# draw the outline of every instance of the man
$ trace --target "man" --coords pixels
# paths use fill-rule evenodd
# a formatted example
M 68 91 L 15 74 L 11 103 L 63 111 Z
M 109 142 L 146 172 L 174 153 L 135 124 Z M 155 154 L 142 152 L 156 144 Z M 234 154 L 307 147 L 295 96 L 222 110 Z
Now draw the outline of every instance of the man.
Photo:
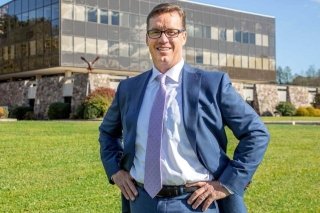
M 165 212 L 246 212 L 242 197 L 245 189 L 262 159 L 269 140 L 269 134 L 256 113 L 243 100 L 235 91 L 227 75 L 221 72 L 207 72 L 191 67 L 185 63 L 182 57 L 182 50 L 187 38 L 186 29 L 185 13 L 178 5 L 167 3 L 163 3 L 155 7 L 147 17 L 147 28 L 146 43 L 149 49 L 154 64 L 152 69 L 137 76 L 123 81 L 119 85 L 116 95 L 100 127 L 101 158 L 110 183 L 116 184 L 122 192 L 122 212 L 144 213 Z M 231 129 L 239 141 L 232 160 L 226 155 L 227 137 L 224 129 L 225 125 Z

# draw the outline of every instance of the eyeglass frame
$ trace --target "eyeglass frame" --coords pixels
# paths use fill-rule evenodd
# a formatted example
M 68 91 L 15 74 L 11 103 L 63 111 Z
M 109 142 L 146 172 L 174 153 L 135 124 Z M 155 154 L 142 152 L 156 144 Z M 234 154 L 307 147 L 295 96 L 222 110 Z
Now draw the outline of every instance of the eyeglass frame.
M 170 29 L 162 30 L 152 29 L 147 31 L 147 36 L 151 39 L 156 39 L 161 38 L 162 34 L 166 34 L 164 35 L 168 38 L 175 38 L 179 36 L 179 34 L 186 31 L 185 29 Z M 151 32 L 152 31 L 156 31 L 160 32 L 160 35 L 157 37 L 150 37 L 149 32 Z M 177 32 L 177 34 L 173 36 L 168 36 L 166 32 L 169 30 L 176 30 Z

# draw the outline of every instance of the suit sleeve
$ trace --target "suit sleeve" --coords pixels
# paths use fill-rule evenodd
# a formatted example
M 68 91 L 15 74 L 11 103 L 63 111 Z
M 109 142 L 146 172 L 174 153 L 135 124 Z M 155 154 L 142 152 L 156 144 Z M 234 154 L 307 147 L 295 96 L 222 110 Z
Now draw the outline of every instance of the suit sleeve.
M 242 98 L 235 90 L 232 86 L 228 75 L 224 74 L 221 81 L 220 88 L 220 102 L 222 117 L 224 122 L 232 131 L 235 136 L 239 141 L 239 143 L 235 149 L 233 159 L 230 161 L 220 177 L 219 176 L 219 181 L 230 189 L 235 193 L 242 196 L 245 188 L 250 181 L 258 166 L 261 162 L 267 147 L 269 140 L 269 134 L 264 124 L 254 110 Z
M 107 112 L 99 128 L 100 155 L 103 166 L 108 177 L 110 183 L 113 183 L 111 176 L 120 170 L 119 163 L 123 153 L 123 147 L 121 142 L 122 134 L 121 112 L 120 107 L 120 88 L 121 83 L 120 83 L 117 91 L 112 103 Z

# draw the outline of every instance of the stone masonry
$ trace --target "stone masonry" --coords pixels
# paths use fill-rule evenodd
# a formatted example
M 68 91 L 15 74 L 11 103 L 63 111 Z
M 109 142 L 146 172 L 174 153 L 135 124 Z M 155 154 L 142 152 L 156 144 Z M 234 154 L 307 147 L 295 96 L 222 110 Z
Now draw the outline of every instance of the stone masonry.
M 110 81 L 111 77 L 107 74 L 83 73 L 73 73 L 72 75 L 67 77 L 63 76 L 50 76 L 37 78 L 36 81 L 32 80 L 14 81 L 0 83 L 0 106 L 6 106 L 10 107 L 19 106 L 28 106 L 29 102 L 28 97 L 28 90 L 36 83 L 36 96 L 34 102 L 34 113 L 37 118 L 46 119 L 49 105 L 54 102 L 64 102 L 65 91 L 64 87 L 66 83 L 71 84 L 71 93 L 72 97 L 71 102 L 71 112 L 75 113 L 77 109 L 85 99 L 85 98 L 90 92 L 99 87 L 115 87 L 115 82 Z M 252 88 L 253 90 L 253 106 L 259 115 L 274 115 L 275 108 L 279 102 L 278 93 L 278 85 L 272 84 L 254 84 Z M 311 88 L 296 86 L 287 86 L 287 100 L 294 104 L 295 107 L 304 106 L 310 106 L 309 89 Z M 234 87 L 243 98 L 245 84 L 240 82 L 233 82 Z M 318 94 L 320 91 L 318 88 L 317 90 Z

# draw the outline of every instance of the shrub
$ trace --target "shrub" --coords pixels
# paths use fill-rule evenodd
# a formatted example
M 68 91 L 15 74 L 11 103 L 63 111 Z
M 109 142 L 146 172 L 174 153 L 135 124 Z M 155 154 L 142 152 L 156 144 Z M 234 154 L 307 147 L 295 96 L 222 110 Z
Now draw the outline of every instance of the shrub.
M 276 110 L 283 116 L 291 116 L 295 114 L 295 107 L 289 102 L 281 102 L 276 106 Z
M 314 104 L 313 102 L 314 108 L 320 109 L 320 93 L 317 93 L 314 98 Z
M 89 95 L 86 99 L 84 103 L 83 118 L 88 119 L 92 119 L 101 117 L 105 114 L 111 103 L 116 92 L 112 89 L 108 88 L 99 87 Z
M 299 116 L 309 116 L 309 111 L 305 108 L 307 107 L 300 107 L 296 110 L 296 114 L 294 115 Z
M 16 106 L 18 107 L 14 107 L 11 111 L 10 110 L 9 117 L 19 119 L 17 120 L 21 120 L 25 119 L 26 114 L 29 112 L 33 112 L 33 108 L 26 106 Z
M 49 119 L 65 119 L 69 118 L 70 110 L 70 104 L 68 103 L 56 102 L 49 105 L 48 115 Z
M 308 107 L 305 109 L 309 112 L 309 116 L 320 116 L 320 109 L 316 109 L 312 107 Z
M 0 107 L 0 118 L 7 118 L 9 113 L 7 108 L 5 107 Z

